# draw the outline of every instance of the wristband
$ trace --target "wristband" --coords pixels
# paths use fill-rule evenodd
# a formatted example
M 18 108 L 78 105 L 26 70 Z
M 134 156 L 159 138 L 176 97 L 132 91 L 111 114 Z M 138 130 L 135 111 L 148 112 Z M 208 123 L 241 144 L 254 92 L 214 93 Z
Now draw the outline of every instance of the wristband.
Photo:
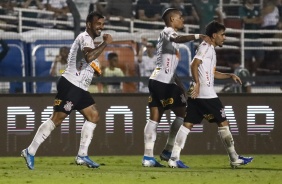
M 196 40 L 200 38 L 200 34 L 196 34 L 194 35 Z

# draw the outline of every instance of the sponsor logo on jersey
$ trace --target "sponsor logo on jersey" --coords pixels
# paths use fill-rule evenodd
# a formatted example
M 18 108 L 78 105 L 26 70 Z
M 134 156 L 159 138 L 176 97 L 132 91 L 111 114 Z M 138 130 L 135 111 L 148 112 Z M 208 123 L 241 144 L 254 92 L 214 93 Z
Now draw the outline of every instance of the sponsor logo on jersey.
M 173 98 L 169 98 L 167 99 L 161 100 L 161 102 L 164 108 L 165 107 L 168 105 L 170 105 L 174 103 L 174 99 Z
M 205 114 L 203 115 L 206 120 L 209 121 L 213 119 L 214 119 L 214 118 L 213 114 Z
M 54 106 L 59 106 L 61 104 L 62 100 L 58 99 L 55 99 L 54 102 Z
M 153 97 L 149 96 L 148 101 L 150 104 L 152 102 L 152 98 Z
M 170 60 L 171 59 L 167 58 L 166 67 L 165 69 L 165 73 L 169 73 L 170 69 L 169 68 L 170 64 Z
M 210 82 L 211 84 L 209 76 L 209 72 L 205 72 L 206 76 L 206 83 L 209 88 L 210 86 Z
M 65 111 L 71 111 L 73 105 L 71 101 L 66 101 L 66 104 L 64 106 Z
M 169 68 L 166 68 L 165 71 L 166 74 L 170 73 L 169 72 Z

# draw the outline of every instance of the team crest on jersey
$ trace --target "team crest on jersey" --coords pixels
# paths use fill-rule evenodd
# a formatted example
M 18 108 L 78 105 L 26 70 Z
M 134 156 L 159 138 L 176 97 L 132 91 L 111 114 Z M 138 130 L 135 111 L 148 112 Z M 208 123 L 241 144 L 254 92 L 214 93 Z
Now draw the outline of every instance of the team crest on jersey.
M 224 119 L 226 116 L 224 109 L 223 107 L 220 111 L 221 113 L 221 115 Z
M 66 101 L 66 104 L 64 106 L 65 111 L 71 111 L 73 104 L 71 101 Z

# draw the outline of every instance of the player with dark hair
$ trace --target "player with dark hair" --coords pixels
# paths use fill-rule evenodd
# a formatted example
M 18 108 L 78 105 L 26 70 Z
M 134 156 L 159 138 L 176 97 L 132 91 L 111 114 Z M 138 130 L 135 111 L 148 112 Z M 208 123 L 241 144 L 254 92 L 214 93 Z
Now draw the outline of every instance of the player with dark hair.
M 181 82 L 178 78 L 175 72 L 179 61 L 179 43 L 183 43 L 198 39 L 200 38 L 208 41 L 207 36 L 198 34 L 194 35 L 180 35 L 176 32 L 184 28 L 184 20 L 181 11 L 174 8 L 170 8 L 165 10 L 162 16 L 166 26 L 160 34 L 157 46 L 157 54 L 156 67 L 150 77 L 148 86 L 150 94 L 149 99 L 150 119 L 147 120 L 147 123 L 144 129 L 144 154 L 142 162 L 142 165 L 146 167 L 162 167 L 164 166 L 155 160 L 153 152 L 155 142 L 157 134 L 156 130 L 162 116 L 165 111 L 170 109 L 175 113 L 176 117 L 170 126 L 170 130 L 166 145 L 160 156 L 161 160 L 169 161 L 170 156 L 176 133 L 183 122 L 185 115 L 186 104 L 185 91 Z
M 28 148 L 22 150 L 21 154 L 24 158 L 29 169 L 34 169 L 34 156 L 39 147 L 55 128 L 59 126 L 66 117 L 74 110 L 79 111 L 84 117 L 86 119 L 81 131 L 81 136 L 80 145 L 77 157 L 75 159 L 76 164 L 81 165 L 85 165 L 91 168 L 96 168 L 100 166 L 88 157 L 88 148 L 92 139 L 94 130 L 99 120 L 99 115 L 95 105 L 95 101 L 87 90 L 92 81 L 93 75 L 100 76 L 101 72 L 97 58 L 98 58 L 108 44 L 112 42 L 112 37 L 108 34 L 103 34 L 103 41 L 97 46 L 94 45 L 94 39 L 100 36 L 104 26 L 104 17 L 100 14 L 92 11 L 88 16 L 86 22 L 86 30 L 77 36 L 72 45 L 68 57 L 68 66 L 58 81 L 57 86 L 57 94 L 54 101 L 53 113 L 49 119 L 48 119 L 40 125 L 34 138 Z
M 245 165 L 252 161 L 253 157 L 247 157 L 239 156 L 235 151 L 233 138 L 229 128 L 229 124 L 226 118 L 223 106 L 214 89 L 214 79 L 226 79 L 231 78 L 237 83 L 243 84 L 242 83 L 239 77 L 232 73 L 223 73 L 216 71 L 216 56 L 215 47 L 217 46 L 222 47 L 225 40 L 225 26 L 215 21 L 211 21 L 206 27 L 206 35 L 210 37 L 211 41 L 211 45 L 205 41 L 200 44 L 196 54 L 191 64 L 191 69 L 193 81 L 188 92 L 189 98 L 188 96 L 186 114 L 184 120 L 184 124 L 180 127 L 176 136 L 170 160 L 168 162 L 168 166 L 175 168 L 189 168 L 180 159 L 180 153 L 185 144 L 187 136 L 195 124 L 200 124 L 204 118 L 211 123 L 216 123 L 218 126 L 218 133 L 228 153 L 231 167 L 234 168 L 241 165 Z

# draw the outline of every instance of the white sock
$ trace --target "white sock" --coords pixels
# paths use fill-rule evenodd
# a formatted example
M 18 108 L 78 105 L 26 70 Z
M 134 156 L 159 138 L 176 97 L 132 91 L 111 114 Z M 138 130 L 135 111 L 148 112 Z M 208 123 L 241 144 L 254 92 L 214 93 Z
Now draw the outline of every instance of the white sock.
M 32 142 L 31 143 L 28 148 L 28 153 L 34 156 L 35 155 L 37 150 L 39 147 L 51 133 L 55 128 L 56 127 L 52 120 L 50 118 L 41 124 L 36 133 L 34 137 Z
M 82 128 L 81 133 L 80 145 L 78 153 L 79 156 L 88 156 L 88 148 L 90 144 L 93 137 L 95 126 L 96 128 L 96 124 L 86 120 Z
M 178 117 L 176 117 L 172 124 L 170 128 L 170 130 L 166 145 L 164 149 L 171 152 L 175 141 L 175 137 L 178 131 L 181 126 L 182 125 L 183 125 L 184 118 Z
M 179 129 L 179 130 L 175 138 L 175 142 L 172 150 L 171 159 L 177 161 L 175 160 L 180 160 L 180 153 L 182 149 L 183 149 L 186 142 L 187 137 L 190 131 L 191 130 L 182 125 Z
M 220 136 L 226 150 L 227 150 L 229 157 L 231 161 L 236 161 L 238 159 L 238 155 L 235 150 L 234 143 L 234 141 L 231 133 L 228 126 L 223 126 L 225 127 L 218 127 L 218 131 L 219 135 Z
M 146 125 L 144 129 L 144 156 L 153 157 L 154 157 L 154 155 L 153 151 L 156 138 L 157 133 L 156 131 L 158 124 L 157 122 L 150 120 L 148 120 Z

